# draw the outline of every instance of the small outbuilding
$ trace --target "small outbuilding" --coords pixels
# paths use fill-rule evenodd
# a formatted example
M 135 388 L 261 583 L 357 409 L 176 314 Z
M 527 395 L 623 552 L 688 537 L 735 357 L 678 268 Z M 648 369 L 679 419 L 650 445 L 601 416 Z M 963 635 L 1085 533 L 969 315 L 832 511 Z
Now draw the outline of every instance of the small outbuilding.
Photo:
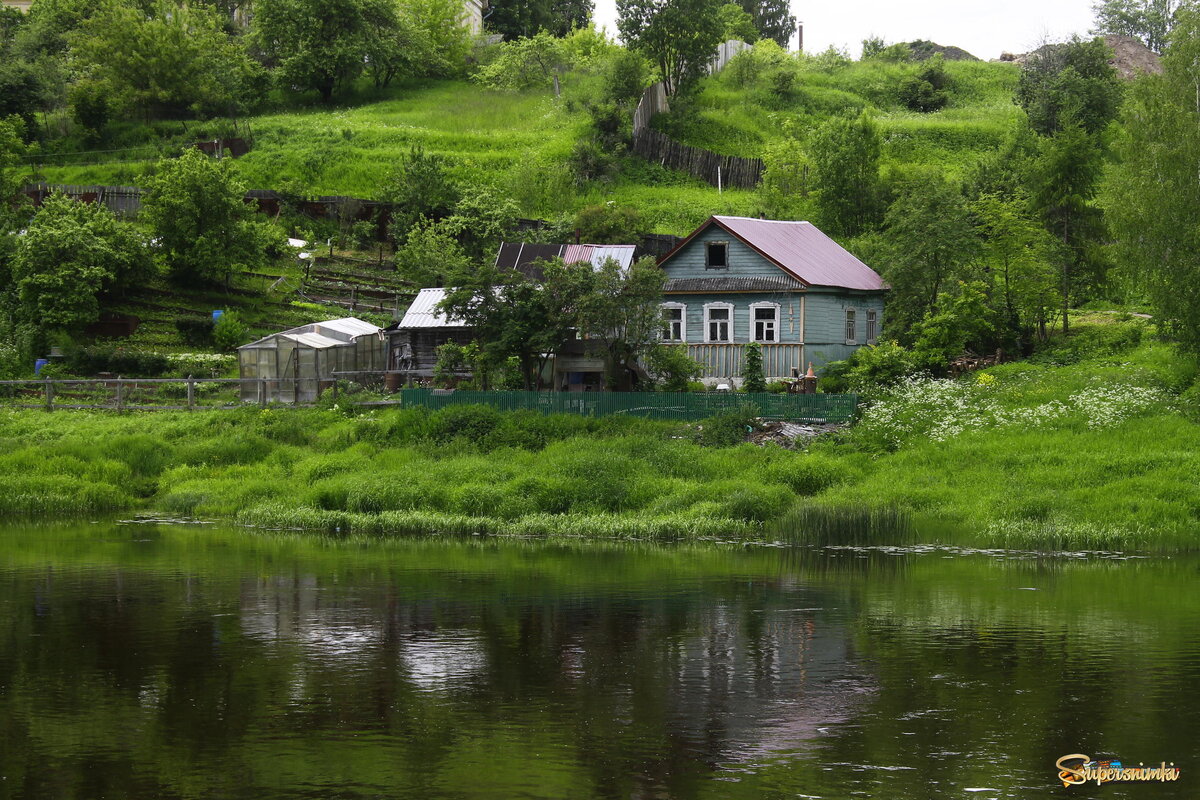
M 355 373 L 370 373 L 375 378 L 386 369 L 387 347 L 383 330 L 375 325 L 352 317 L 310 324 L 273 334 L 238 348 L 242 401 L 302 403 L 314 402 L 337 378 L 350 378 Z
M 400 322 L 388 331 L 389 347 L 390 351 L 388 369 L 393 372 L 402 373 L 405 379 L 427 379 L 433 376 L 438 356 L 437 348 L 449 342 L 467 344 L 475 338 L 473 331 L 461 321 L 448 316 L 437 307 L 445 299 L 447 290 L 443 288 L 422 288 Z

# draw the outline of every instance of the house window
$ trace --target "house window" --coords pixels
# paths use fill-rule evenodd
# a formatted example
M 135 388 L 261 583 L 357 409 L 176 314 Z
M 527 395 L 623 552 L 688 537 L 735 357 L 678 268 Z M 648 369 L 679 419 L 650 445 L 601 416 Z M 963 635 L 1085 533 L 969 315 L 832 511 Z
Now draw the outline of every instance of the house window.
M 846 344 L 856 344 L 856 311 L 853 309 L 846 309 L 845 332 Z
M 728 269 L 728 242 L 710 242 L 706 244 L 706 269 Z
M 868 343 L 873 344 L 877 340 L 878 330 L 877 312 L 873 310 L 867 310 L 866 337 Z
M 679 304 L 663 304 L 661 308 L 662 320 L 662 340 L 666 342 L 683 342 L 686 338 L 686 306 Z
M 755 304 L 751 306 L 753 330 L 753 341 L 763 343 L 777 343 L 779 339 L 779 320 L 780 308 L 778 304 Z
M 714 304 L 705 307 L 706 342 L 713 343 L 726 343 L 731 341 L 733 313 L 732 305 L 724 304 Z

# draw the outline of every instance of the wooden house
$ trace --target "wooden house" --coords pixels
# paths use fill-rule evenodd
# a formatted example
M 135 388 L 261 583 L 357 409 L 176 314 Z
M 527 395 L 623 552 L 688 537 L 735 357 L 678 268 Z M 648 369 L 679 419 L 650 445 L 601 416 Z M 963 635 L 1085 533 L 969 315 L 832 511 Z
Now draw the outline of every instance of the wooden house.
M 713 216 L 658 262 L 667 276 L 662 307 L 664 342 L 687 347 L 689 355 L 704 365 L 704 380 L 709 383 L 740 383 L 745 345 L 757 341 L 762 347 L 767 379 L 801 375 L 811 361 L 816 367 L 846 358 L 859 347 L 875 342 L 882 329 L 886 284 L 876 272 L 808 222 Z
M 398 324 L 388 329 L 387 333 L 389 344 L 388 371 L 402 373 L 401 380 L 432 378 L 434 373 L 438 356 L 436 349 L 449 342 L 467 344 L 475 339 L 474 331 L 459 320 L 447 316 L 438 306 L 445 299 L 447 290 L 443 288 L 425 288 L 420 291 Z

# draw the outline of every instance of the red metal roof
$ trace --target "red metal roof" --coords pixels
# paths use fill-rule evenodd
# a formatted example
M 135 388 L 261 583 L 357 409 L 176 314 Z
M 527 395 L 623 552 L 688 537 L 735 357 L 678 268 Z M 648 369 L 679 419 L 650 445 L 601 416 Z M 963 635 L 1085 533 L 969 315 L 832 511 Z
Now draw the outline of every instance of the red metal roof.
M 714 216 L 659 262 L 663 264 L 697 235 L 712 224 L 716 224 L 786 272 L 808 285 L 837 287 L 861 290 L 883 290 L 889 288 L 881 276 L 810 223 L 805 221 L 779 221 L 727 216 Z

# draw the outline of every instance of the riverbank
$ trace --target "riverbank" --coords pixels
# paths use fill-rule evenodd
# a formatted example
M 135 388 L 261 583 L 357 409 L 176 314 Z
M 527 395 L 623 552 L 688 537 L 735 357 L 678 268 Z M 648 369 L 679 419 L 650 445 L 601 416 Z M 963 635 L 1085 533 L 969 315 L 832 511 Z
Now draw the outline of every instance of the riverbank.
M 251 526 L 374 535 L 457 533 L 656 538 L 760 538 L 849 543 L 946 542 L 978 546 L 1056 549 L 1192 549 L 1200 513 L 1200 428 L 1190 420 L 1196 365 L 1154 338 L 1148 322 L 1110 318 L 1080 321 L 1079 332 L 1024 362 L 1002 365 L 957 381 L 912 380 L 878 395 L 855 428 L 816 441 L 800 452 L 742 443 L 736 418 L 695 426 L 633 419 L 503 414 L 478 407 L 362 411 L 353 408 L 279 409 L 118 416 L 85 412 L 3 412 L 0 423 L 0 514 L 44 516 L 146 510 L 240 522 Z

